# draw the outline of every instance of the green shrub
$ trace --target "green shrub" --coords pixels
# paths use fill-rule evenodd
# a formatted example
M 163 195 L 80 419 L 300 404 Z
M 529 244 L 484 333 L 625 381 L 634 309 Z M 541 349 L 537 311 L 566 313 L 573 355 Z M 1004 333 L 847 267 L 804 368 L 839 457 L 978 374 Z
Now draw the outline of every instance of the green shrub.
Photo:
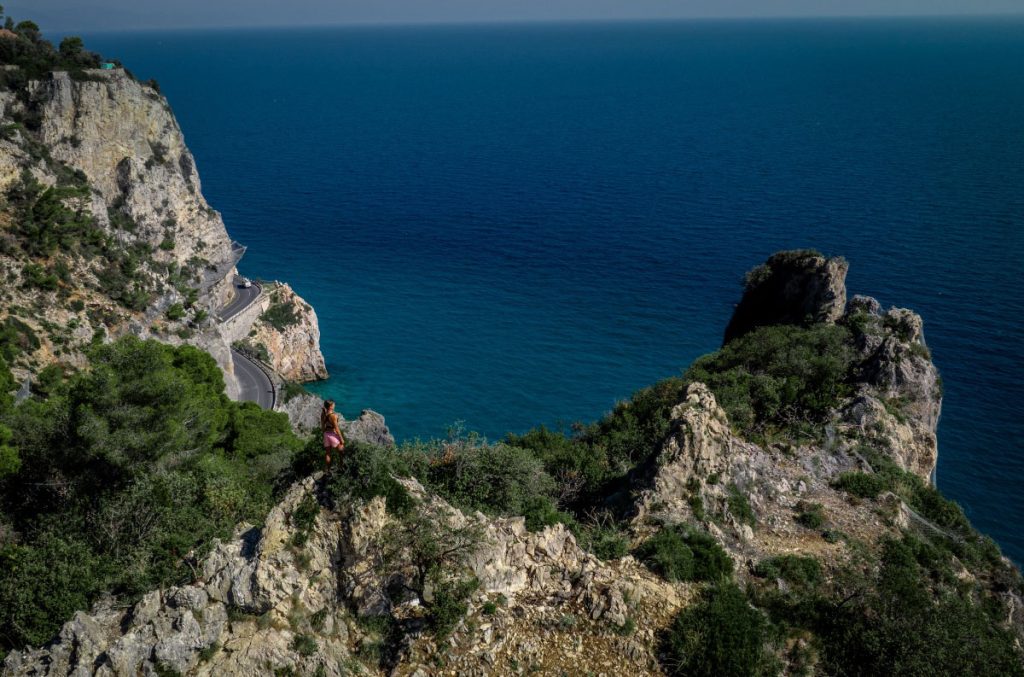
M 734 485 L 730 485 L 728 490 L 727 503 L 731 514 L 741 523 L 752 526 L 756 526 L 756 516 L 752 508 L 746 495 L 742 493 L 738 487 Z
M 599 524 L 587 527 L 577 528 L 578 534 L 577 539 L 580 546 L 589 551 L 602 560 L 608 561 L 622 558 L 629 553 L 630 545 L 628 536 L 613 525 Z
M 48 270 L 37 264 L 26 264 L 23 268 L 21 274 L 24 287 L 38 289 L 44 291 L 55 291 L 58 287 L 58 277 Z
M 637 625 L 634 619 L 630 617 L 627 617 L 623 624 L 615 628 L 616 634 L 626 637 L 633 635 L 636 631 Z
M 299 547 L 304 546 L 308 540 L 320 511 L 320 505 L 312 495 L 306 495 L 290 516 L 291 524 L 294 530 L 292 537 L 292 545 Z
M 314 613 L 310 618 L 310 627 L 316 632 L 320 632 L 322 631 L 328 615 L 328 609 L 325 607 Z
M 46 187 L 39 183 L 31 173 L 24 170 L 19 181 L 9 188 L 6 195 L 8 204 L 15 214 L 13 231 L 19 238 L 19 244 L 29 257 L 47 257 L 59 250 L 66 252 L 78 252 L 84 255 L 92 255 L 99 252 L 104 243 L 104 234 L 96 225 L 86 206 L 89 190 L 87 186 L 58 186 Z
M 782 555 L 765 559 L 758 563 L 754 568 L 753 572 L 757 577 L 773 579 L 781 579 L 791 584 L 806 587 L 814 587 L 822 582 L 822 570 L 820 564 L 816 558 L 793 555 Z
M 292 303 L 274 302 L 268 308 L 259 318 L 276 329 L 280 331 L 299 323 L 299 317 Z
M 309 392 L 302 384 L 291 381 L 287 381 L 284 385 L 283 392 L 283 399 L 286 404 L 299 396 L 311 394 Z
M 167 319 L 174 321 L 181 320 L 185 315 L 185 310 L 183 304 L 179 303 L 175 303 L 167 309 L 166 314 Z
M 668 581 L 689 581 L 694 579 L 694 555 L 679 530 L 669 528 L 660 531 L 641 545 L 637 551 L 638 557 L 653 570 Z
M 406 445 L 400 452 L 407 469 L 431 489 L 459 508 L 469 511 L 480 511 L 488 515 L 526 516 L 528 529 L 537 530 L 563 520 L 565 516 L 558 511 L 552 495 L 556 484 L 546 471 L 542 462 L 526 449 L 508 444 L 490 444 L 471 436 L 467 438 L 426 444 L 422 443 Z
M 295 636 L 291 644 L 291 649 L 301 656 L 306 657 L 314 655 L 319 649 L 318 643 L 314 637 L 310 635 L 300 633 Z
M 726 579 L 731 576 L 733 565 L 731 558 L 709 534 L 684 527 L 666 527 L 642 544 L 637 550 L 636 555 L 654 571 L 670 581 L 716 581 Z
M 4 648 L 19 648 L 24 645 L 42 646 L 52 638 L 60 623 L 70 618 L 75 611 L 89 608 L 97 584 L 103 581 L 107 574 L 102 562 L 82 539 L 64 524 L 64 528 L 49 528 L 35 537 L 29 545 L 5 545 L 0 550 L 0 623 L 5 636 Z
M 468 599 L 480 585 L 476 578 L 456 579 L 447 578 L 437 575 L 434 582 L 432 599 L 427 606 L 430 612 L 428 626 L 437 640 L 445 639 L 465 616 L 468 610 Z
M 224 446 L 235 456 L 241 458 L 252 458 L 277 453 L 291 454 L 301 449 L 302 443 L 293 433 L 287 414 L 263 409 L 254 403 L 246 402 L 232 408 Z
M 749 605 L 742 591 L 732 583 L 723 583 L 711 587 L 704 595 L 701 601 L 687 608 L 677 616 L 663 640 L 662 651 L 665 656 L 664 666 L 668 674 L 673 676 L 742 677 L 772 674 L 778 670 L 765 646 L 769 638 L 769 624 L 763 613 Z
M 163 662 L 157 661 L 154 666 L 154 672 L 157 677 L 183 677 L 181 673 L 177 670 Z
M 797 522 L 808 529 L 821 529 L 825 523 L 824 506 L 819 503 L 807 503 L 801 500 L 797 505 Z
M 942 569 L 948 566 L 948 556 L 914 539 L 906 538 L 902 541 L 890 540 L 885 543 L 877 575 L 862 584 L 864 594 L 852 597 L 847 604 L 825 603 L 811 624 L 822 646 L 822 671 L 826 674 L 849 674 L 853 668 L 857 674 L 956 675 L 980 674 L 993 675 L 1024 675 L 1024 659 L 1011 632 L 1004 629 L 998 619 L 1004 614 L 988 615 L 983 604 L 975 603 L 970 593 L 959 590 L 957 584 L 936 586 L 935 581 L 942 580 Z
M 696 519 L 702 521 L 705 519 L 706 515 L 703 499 L 699 494 L 693 494 L 688 499 L 688 503 Z
M 849 471 L 841 474 L 833 483 L 834 487 L 857 497 L 868 499 L 873 499 L 887 489 L 887 483 L 883 477 L 873 474 L 856 471 Z
M 202 649 L 199 654 L 199 661 L 202 663 L 209 662 L 217 653 L 220 649 L 219 641 L 214 643 Z
M 31 327 L 13 315 L 8 315 L 0 324 L 0 356 L 8 363 L 12 363 L 14 359 L 23 353 L 30 353 L 39 349 L 41 345 L 39 338 Z
M 385 498 L 388 511 L 398 515 L 405 515 L 413 508 L 414 500 L 405 488 L 397 481 L 395 477 L 405 477 L 411 474 L 403 459 L 391 450 L 381 447 L 350 441 L 334 471 L 329 478 L 329 489 L 335 502 L 344 502 L 352 498 L 368 500 L 380 495 Z M 310 447 L 316 446 L 311 440 Z

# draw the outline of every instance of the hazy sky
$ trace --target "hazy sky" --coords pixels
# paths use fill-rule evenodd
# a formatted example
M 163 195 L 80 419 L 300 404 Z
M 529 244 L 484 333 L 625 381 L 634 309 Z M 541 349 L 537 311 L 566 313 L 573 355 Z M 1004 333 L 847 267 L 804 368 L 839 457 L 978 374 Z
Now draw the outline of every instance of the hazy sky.
M 302 25 L 354 23 L 393 23 L 631 19 L 658 18 L 819 16 L 987 14 L 1024 13 L 1024 0 L 283 0 L 37 0 L 0 0 L 15 19 L 32 18 L 49 31 L 149 28 Z

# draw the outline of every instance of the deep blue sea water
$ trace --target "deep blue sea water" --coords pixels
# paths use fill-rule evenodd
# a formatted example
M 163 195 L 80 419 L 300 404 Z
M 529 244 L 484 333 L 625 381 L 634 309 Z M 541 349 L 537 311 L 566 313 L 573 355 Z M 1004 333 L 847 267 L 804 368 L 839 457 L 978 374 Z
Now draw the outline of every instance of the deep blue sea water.
M 1018 561 L 1023 561 L 1024 367 L 1024 21 L 1006 19 L 490 26 L 89 35 L 91 46 L 124 61 L 140 76 L 161 81 L 195 155 L 209 201 L 223 214 L 231 235 L 249 245 L 243 273 L 289 281 L 318 310 L 331 380 L 316 387 L 350 416 L 367 406 L 382 411 L 399 438 L 439 436 L 457 419 L 493 438 L 539 424 L 593 420 L 636 389 L 682 370 L 696 357 L 718 347 L 744 272 L 780 248 L 813 247 L 850 259 L 849 290 L 919 311 L 947 389 L 940 432 L 939 485 Z

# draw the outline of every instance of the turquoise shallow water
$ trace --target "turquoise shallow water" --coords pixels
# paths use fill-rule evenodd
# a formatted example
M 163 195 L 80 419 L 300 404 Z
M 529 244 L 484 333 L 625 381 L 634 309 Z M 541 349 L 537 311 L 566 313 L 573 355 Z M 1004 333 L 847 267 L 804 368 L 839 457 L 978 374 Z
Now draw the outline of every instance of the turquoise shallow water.
M 1018 561 L 1024 560 L 1022 472 L 1024 303 L 1019 288 L 1024 265 L 1024 28 L 1022 21 L 902 21 L 624 24 L 119 34 L 89 36 L 94 47 L 124 60 L 142 77 L 157 77 L 177 113 L 204 180 L 204 191 L 235 237 L 249 245 L 243 273 L 287 280 L 318 309 L 331 379 L 315 389 L 340 401 L 346 416 L 368 406 L 385 413 L 398 437 L 439 436 L 457 419 L 492 437 L 538 425 L 594 419 L 636 389 L 685 368 L 692 359 L 717 347 L 745 271 L 777 249 L 809 245 L 850 259 L 849 288 L 920 312 L 947 390 L 940 430 L 939 484 Z

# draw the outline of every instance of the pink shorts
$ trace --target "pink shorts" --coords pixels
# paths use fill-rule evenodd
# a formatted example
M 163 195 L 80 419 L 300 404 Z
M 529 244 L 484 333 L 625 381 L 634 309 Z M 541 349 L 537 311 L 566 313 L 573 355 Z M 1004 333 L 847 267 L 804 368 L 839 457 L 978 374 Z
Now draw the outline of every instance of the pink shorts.
M 323 446 L 328 449 L 337 448 L 341 446 L 341 439 L 334 431 L 328 431 L 323 433 Z

